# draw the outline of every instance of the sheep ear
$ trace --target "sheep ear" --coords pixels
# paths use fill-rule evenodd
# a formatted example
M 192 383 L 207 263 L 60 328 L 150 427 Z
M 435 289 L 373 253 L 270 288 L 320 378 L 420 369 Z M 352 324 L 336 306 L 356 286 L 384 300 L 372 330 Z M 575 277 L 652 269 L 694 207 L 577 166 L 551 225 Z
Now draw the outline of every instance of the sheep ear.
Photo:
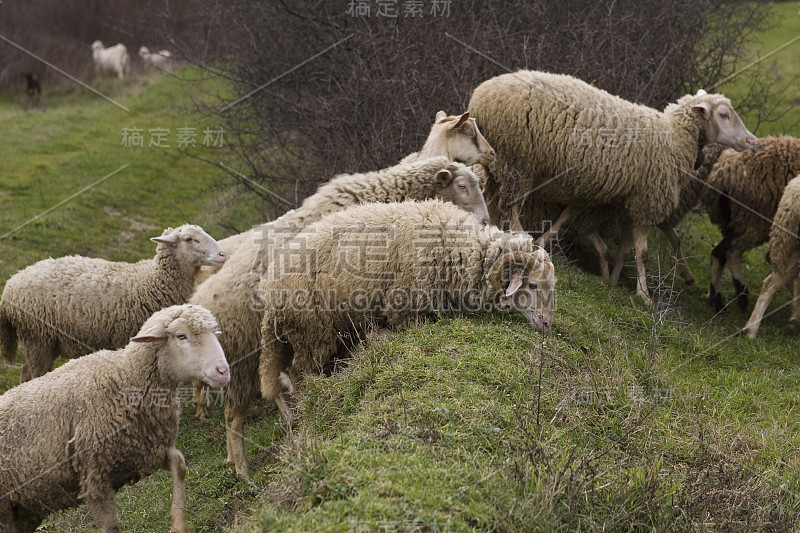
M 138 334 L 130 339 L 131 342 L 147 343 L 152 342 L 163 340 L 167 338 L 167 333 L 163 326 L 158 325 L 152 327 L 145 331 Z
M 449 186 L 453 179 L 453 175 L 451 171 L 447 169 L 442 169 L 436 173 L 436 178 L 443 187 Z
M 450 126 L 450 129 L 454 129 L 458 128 L 464 124 L 469 118 L 469 112 L 465 112 L 464 114 L 460 115 L 453 125 Z
M 441 122 L 445 119 L 446 119 L 448 115 L 442 110 L 441 110 L 436 113 L 435 118 L 435 123 L 437 123 Z
M 695 105 L 691 107 L 691 111 L 695 114 L 705 116 L 707 117 L 710 113 L 712 107 L 707 103 L 703 102 Z
M 511 276 L 511 279 L 508 287 L 505 291 L 505 296 L 510 296 L 514 294 L 522 285 L 522 281 L 523 275 L 522 271 L 518 270 L 514 270 Z
M 173 244 L 177 242 L 178 238 L 177 234 L 174 233 L 166 235 L 163 235 L 156 237 L 151 238 L 150 240 L 156 243 Z

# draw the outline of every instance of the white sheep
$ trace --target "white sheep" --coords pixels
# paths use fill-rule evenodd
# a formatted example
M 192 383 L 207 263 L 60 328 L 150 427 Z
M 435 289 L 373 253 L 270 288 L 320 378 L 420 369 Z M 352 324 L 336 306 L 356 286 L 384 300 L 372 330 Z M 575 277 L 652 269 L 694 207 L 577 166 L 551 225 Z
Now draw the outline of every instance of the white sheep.
M 439 111 L 436 115 L 426 140 L 421 150 L 410 154 L 401 160 L 401 164 L 410 163 L 422 159 L 443 156 L 454 162 L 460 162 L 469 166 L 477 164 L 487 165 L 494 161 L 495 153 L 478 128 L 475 119 L 469 118 L 469 112 L 458 116 L 449 116 L 443 111 Z M 248 239 L 253 235 L 249 230 L 228 237 L 219 241 L 230 257 Z M 203 268 L 197 281 L 200 283 L 219 270 L 223 266 Z
M 567 206 L 551 228 L 541 236 L 542 243 L 586 206 L 607 205 L 619 210 L 631 221 L 637 269 L 637 294 L 649 302 L 646 280 L 645 263 L 649 228 L 664 223 L 677 208 L 681 189 L 690 181 L 700 142 L 718 142 L 742 151 L 754 137 L 744 126 L 726 98 L 701 91 L 696 95 L 687 95 L 667 106 L 663 112 L 627 101 L 570 76 L 531 71 L 521 71 L 488 79 L 475 89 L 468 110 L 480 123 L 486 137 L 498 153 L 495 170 L 512 170 L 513 174 L 489 173 L 486 188 L 494 218 L 503 213 L 512 218 L 512 228 L 520 226 L 511 207 L 531 193 L 531 201 L 550 202 Z
M 790 181 L 786 186 L 777 208 L 769 234 L 769 251 L 768 256 L 772 271 L 763 281 L 762 288 L 750 317 L 743 331 L 750 339 L 755 338 L 765 312 L 775 293 L 782 287 L 791 285 L 793 311 L 786 327 L 786 333 L 795 333 L 800 325 L 800 269 L 800 198 L 800 175 Z
M 167 72 L 172 72 L 174 68 L 174 61 L 171 53 L 169 50 L 163 49 L 156 52 L 151 52 L 147 46 L 141 46 L 138 53 L 144 64 L 155 69 Z
M 554 269 L 547 253 L 526 233 L 507 233 L 495 227 L 483 227 L 465 211 L 437 199 L 420 202 L 364 204 L 329 215 L 305 229 L 281 248 L 272 248 L 270 264 L 262 279 L 259 298 L 264 302 L 260 372 L 262 396 L 277 402 L 280 411 L 289 418 L 282 394 L 288 377 L 280 375 L 291 366 L 298 375 L 322 372 L 336 355 L 353 344 L 344 339 L 362 338 L 370 327 L 402 328 L 422 317 L 437 318 L 442 315 L 461 315 L 489 311 L 520 312 L 535 329 L 545 331 L 552 325 L 555 282 Z
M 100 75 L 107 73 L 116 74 L 118 78 L 122 79 L 129 71 L 130 59 L 125 45 L 120 43 L 105 49 L 101 41 L 97 40 L 92 43 L 91 48 L 96 72 Z
M 194 291 L 194 276 L 201 266 L 225 262 L 226 255 L 216 242 L 198 226 L 186 225 L 174 229 L 168 227 L 161 236 L 150 239 L 158 244 L 155 257 L 134 263 L 113 262 L 102 259 L 71 256 L 40 261 L 15 274 L 6 282 L 0 302 L 0 348 L 8 361 L 14 360 L 18 340 L 22 341 L 27 355 L 21 378 L 25 381 L 42 375 L 50 370 L 57 356 L 75 357 L 102 349 L 122 348 L 152 313 L 167 306 L 185 303 Z
M 218 325 L 211 313 L 199 306 L 183 305 L 166 308 L 154 314 L 125 348 L 115 351 L 101 351 L 68 362 L 51 373 L 13 388 L 0 397 L 0 531 L 32 533 L 50 513 L 86 502 L 102 533 L 118 533 L 115 492 L 124 486 L 163 468 L 172 473 L 173 490 L 171 512 L 172 532 L 187 533 L 184 483 L 186 468 L 183 456 L 175 446 L 181 410 L 177 397 L 177 385 L 192 379 L 201 379 L 213 387 L 224 386 L 230 378 L 229 367 L 216 336 Z
M 480 225 L 489 220 L 476 175 L 463 164 L 450 162 L 446 157 L 437 157 L 394 166 L 383 170 L 360 174 L 339 176 L 320 187 L 317 193 L 306 199 L 299 208 L 253 230 L 225 267 L 200 285 L 189 302 L 210 308 L 220 322 L 223 331 L 220 340 L 232 365 L 232 378 L 225 395 L 225 410 L 228 445 L 228 462 L 235 464 L 237 474 L 244 478 L 248 476 L 243 437 L 244 417 L 252 400 L 258 393 L 258 356 L 263 308 L 256 295 L 262 270 L 269 268 L 270 249 L 280 247 L 305 227 L 326 215 L 363 202 L 391 202 L 435 197 L 450 201 L 472 213 Z M 198 417 L 205 415 L 199 404 Z

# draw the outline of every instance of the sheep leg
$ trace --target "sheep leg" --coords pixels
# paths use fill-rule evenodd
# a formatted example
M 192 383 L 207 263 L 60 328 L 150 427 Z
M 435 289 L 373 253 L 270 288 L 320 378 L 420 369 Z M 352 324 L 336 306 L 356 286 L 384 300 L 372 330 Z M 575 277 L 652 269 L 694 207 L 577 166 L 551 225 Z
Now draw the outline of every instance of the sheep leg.
M 188 528 L 186 522 L 186 516 L 185 505 L 186 501 L 185 478 L 187 472 L 184 457 L 180 451 L 173 447 L 168 450 L 165 465 L 165 469 L 170 471 L 172 475 L 173 485 L 172 501 L 170 513 L 171 521 L 171 526 L 170 533 L 188 533 Z
M 248 466 L 244 448 L 244 435 L 243 431 L 244 423 L 244 417 L 249 406 L 250 405 L 226 406 L 225 410 L 226 428 L 226 436 L 228 451 L 228 464 L 234 463 L 236 474 L 245 481 L 249 481 Z
M 101 533 L 119 533 L 117 511 L 114 499 L 116 492 L 109 488 L 104 491 L 99 491 L 98 495 L 87 498 L 87 505 L 91 514 L 100 528 Z
M 611 281 L 614 285 L 618 284 L 622 269 L 624 265 L 625 259 L 633 246 L 633 236 L 629 231 L 625 231 L 619 246 L 619 248 L 613 271 L 611 274 Z
M 676 265 L 687 285 L 694 285 L 695 281 L 693 274 L 689 268 L 682 251 L 680 239 L 678 234 L 675 228 L 667 225 L 662 226 L 658 226 L 667 238 L 671 245 L 675 254 Z
M 600 235 L 596 230 L 585 236 L 594 247 L 597 253 L 603 279 L 608 280 L 610 279 L 609 270 L 609 264 L 607 256 L 608 248 L 604 240 Z
M 727 257 L 727 263 L 736 292 L 737 303 L 739 308 L 743 311 L 748 307 L 748 290 L 745 281 L 741 265 L 741 259 L 743 251 L 739 249 L 728 250 Z
M 649 227 L 645 226 L 633 226 L 632 230 L 634 246 L 635 257 L 637 269 L 637 285 L 636 294 L 644 300 L 648 305 L 652 305 L 652 300 L 649 295 L 646 282 L 647 243 Z
M 196 409 L 195 418 L 201 421 L 208 421 L 210 417 L 207 409 L 208 393 L 208 387 L 203 381 L 195 380 L 193 384 L 193 393 Z
M 543 232 L 541 236 L 536 240 L 536 244 L 544 249 L 546 244 L 551 240 L 553 235 L 557 236 L 561 226 L 569 222 L 580 212 L 582 208 L 574 206 L 567 206 L 562 212 L 556 222 L 550 226 L 547 230 Z
M 56 344 L 54 341 L 46 339 L 40 339 L 25 343 L 26 359 L 21 371 L 21 382 L 25 382 L 36 378 L 42 376 L 52 370 L 53 365 L 55 361 Z
M 800 278 L 796 277 L 793 282 L 792 299 L 792 314 L 784 330 L 786 334 L 792 334 L 796 333 L 800 324 Z
M 727 250 L 729 249 L 731 240 L 726 236 L 715 247 L 711 253 L 710 279 L 709 298 L 710 303 L 715 309 L 717 313 L 721 312 L 724 307 L 720 289 L 721 283 L 721 279 L 727 260 L 728 255 Z
M 764 314 L 770 302 L 774 295 L 785 283 L 785 278 L 778 273 L 774 271 L 766 277 L 762 285 L 761 291 L 759 295 L 753 311 L 748 321 L 743 330 L 746 335 L 751 339 L 755 338 Z

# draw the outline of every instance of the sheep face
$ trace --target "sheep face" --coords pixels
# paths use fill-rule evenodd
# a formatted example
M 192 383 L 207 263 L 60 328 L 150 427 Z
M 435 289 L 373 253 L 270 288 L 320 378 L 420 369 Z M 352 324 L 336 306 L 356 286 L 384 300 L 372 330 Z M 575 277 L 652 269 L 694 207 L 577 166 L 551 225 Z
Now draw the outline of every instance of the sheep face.
M 462 162 L 467 165 L 478 164 L 487 165 L 495 160 L 496 154 L 492 147 L 479 130 L 475 119 L 469 117 L 469 112 L 456 116 L 449 116 L 443 111 L 439 110 L 422 152 L 434 154 L 445 154 L 452 160 Z
M 230 370 L 222 348 L 217 338 L 217 324 L 210 312 L 197 306 L 176 306 L 166 309 L 167 313 L 160 313 L 151 318 L 131 341 L 139 343 L 158 343 L 160 352 L 158 366 L 162 376 L 175 383 L 183 383 L 192 380 L 200 380 L 214 387 L 226 386 L 230 378 Z M 188 317 L 180 315 L 171 320 L 169 310 L 190 308 Z
M 209 265 L 222 265 L 228 257 L 217 242 L 198 226 L 192 225 L 185 225 L 178 228 L 165 230 L 162 236 L 150 238 L 154 242 L 176 248 L 176 253 L 185 263 L 197 267 Z
M 146 56 L 150 56 L 150 51 L 148 47 L 144 46 L 141 46 L 138 52 L 138 54 L 143 60 Z
M 441 188 L 437 196 L 449 201 L 461 208 L 473 214 L 481 224 L 486 225 L 491 223 L 487 206 L 477 176 L 462 164 L 450 164 L 435 174 Z
M 489 276 L 490 282 L 499 293 L 500 299 L 499 306 L 501 310 L 520 312 L 534 328 L 543 332 L 548 330 L 552 324 L 555 307 L 555 278 L 553 265 L 544 249 L 537 248 L 534 252 L 513 251 L 502 254 L 495 262 Z
M 691 107 L 692 112 L 708 122 L 707 129 L 707 142 L 714 142 L 728 146 L 737 151 L 742 151 L 748 148 L 756 138 L 752 133 L 748 131 L 738 114 L 734 110 L 729 100 L 719 95 L 707 95 L 704 91 L 700 91 L 694 96 L 700 100 Z

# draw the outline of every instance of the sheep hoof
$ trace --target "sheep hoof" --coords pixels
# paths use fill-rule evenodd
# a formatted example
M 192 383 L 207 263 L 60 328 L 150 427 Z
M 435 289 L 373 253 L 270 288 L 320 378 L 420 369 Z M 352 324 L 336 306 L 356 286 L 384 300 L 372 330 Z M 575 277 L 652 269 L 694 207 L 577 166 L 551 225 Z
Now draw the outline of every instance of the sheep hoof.
M 790 320 L 788 324 L 786 325 L 784 329 L 784 333 L 787 335 L 792 335 L 796 333 L 798 328 L 798 322 L 794 320 Z
M 202 422 L 206 422 L 210 420 L 210 415 L 209 417 L 208 411 L 205 406 L 198 405 L 196 411 L 195 415 L 194 415 L 197 420 Z

